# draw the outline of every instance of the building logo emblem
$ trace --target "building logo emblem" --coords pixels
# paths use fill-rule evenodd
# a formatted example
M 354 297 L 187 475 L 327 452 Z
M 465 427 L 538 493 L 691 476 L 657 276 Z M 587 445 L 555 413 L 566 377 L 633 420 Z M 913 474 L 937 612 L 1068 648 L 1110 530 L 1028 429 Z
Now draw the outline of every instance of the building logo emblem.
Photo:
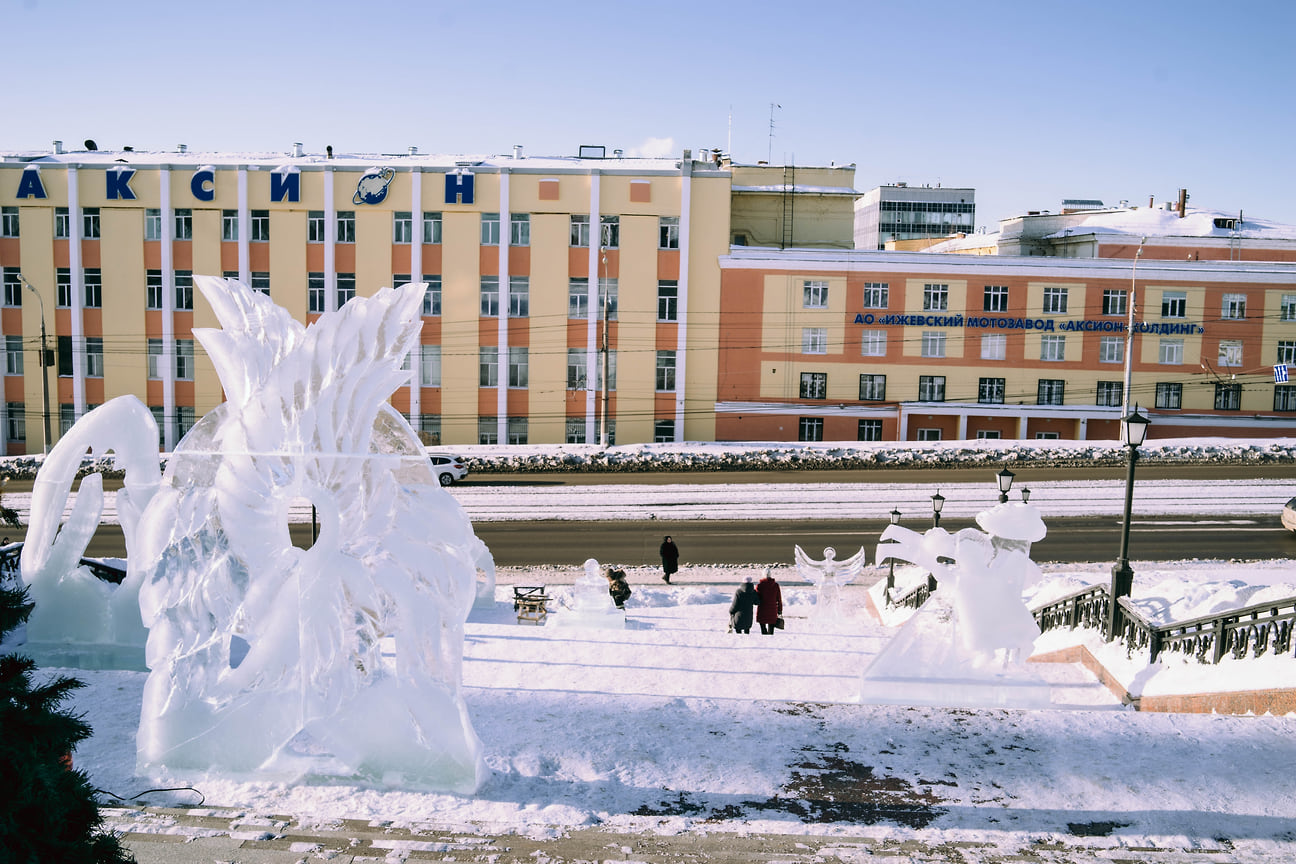
M 381 204 L 386 198 L 389 185 L 394 177 L 395 171 L 390 167 L 369 169 L 360 179 L 353 196 L 352 203 L 374 205 Z

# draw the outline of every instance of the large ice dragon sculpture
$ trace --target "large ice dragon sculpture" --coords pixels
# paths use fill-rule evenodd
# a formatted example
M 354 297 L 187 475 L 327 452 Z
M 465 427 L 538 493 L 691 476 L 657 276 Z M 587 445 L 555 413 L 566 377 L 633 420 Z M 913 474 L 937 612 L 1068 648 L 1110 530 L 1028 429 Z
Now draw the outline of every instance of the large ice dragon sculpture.
M 123 587 L 138 593 L 149 673 L 137 742 L 140 773 L 183 777 L 210 772 L 278 780 L 325 774 L 376 783 L 467 793 L 477 790 L 487 770 L 461 695 L 463 626 L 476 594 L 476 567 L 493 568 L 464 511 L 438 483 L 416 434 L 384 398 L 409 378 L 401 362 L 418 343 L 423 286 L 415 284 L 353 300 L 306 328 L 266 297 L 232 280 L 194 277 L 224 329 L 194 331 L 215 366 L 228 400 L 200 420 L 174 451 L 159 485 L 127 500 L 144 511 L 126 531 L 129 573 Z M 289 507 L 299 499 L 308 499 L 319 515 L 319 535 L 309 550 L 294 547 L 288 535 Z M 83 442 L 110 431 L 90 414 Z M 157 432 L 140 423 L 126 430 L 153 442 Z

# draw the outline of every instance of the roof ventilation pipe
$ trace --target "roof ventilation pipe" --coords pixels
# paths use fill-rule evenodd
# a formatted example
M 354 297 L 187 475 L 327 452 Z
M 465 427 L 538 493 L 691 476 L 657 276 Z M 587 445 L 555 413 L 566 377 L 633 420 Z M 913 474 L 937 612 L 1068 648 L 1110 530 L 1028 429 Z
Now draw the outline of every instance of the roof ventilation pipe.
M 520 159 L 524 158 L 523 153 L 523 145 L 513 145 L 513 159 Z
M 292 152 L 293 157 L 299 158 L 304 155 L 303 142 L 294 142 Z
M 63 153 L 63 140 L 54 140 L 52 143 L 54 148 L 55 155 Z

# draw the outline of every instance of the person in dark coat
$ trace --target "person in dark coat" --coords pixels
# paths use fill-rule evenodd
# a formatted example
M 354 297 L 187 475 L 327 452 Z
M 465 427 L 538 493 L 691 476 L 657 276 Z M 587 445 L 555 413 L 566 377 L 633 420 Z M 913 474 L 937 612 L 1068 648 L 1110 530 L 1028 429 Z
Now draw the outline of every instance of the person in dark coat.
M 670 578 L 672 574 L 676 573 L 678 569 L 679 551 L 677 547 L 670 536 L 666 536 L 660 547 L 660 555 L 664 572 L 663 577 L 664 582 L 670 585 Z
M 624 570 L 610 569 L 605 574 L 609 584 L 609 592 L 617 608 L 624 608 L 625 601 L 630 597 L 632 592 L 630 588 Z
M 750 575 L 737 590 L 729 608 L 732 630 L 740 634 L 749 634 L 753 619 L 753 611 L 759 600 L 759 596 L 756 590 Z
M 756 619 L 760 626 L 761 634 L 772 635 L 775 629 L 775 623 L 781 616 L 783 609 L 780 587 L 772 575 L 771 571 L 767 568 L 762 579 L 755 588 L 759 598 Z

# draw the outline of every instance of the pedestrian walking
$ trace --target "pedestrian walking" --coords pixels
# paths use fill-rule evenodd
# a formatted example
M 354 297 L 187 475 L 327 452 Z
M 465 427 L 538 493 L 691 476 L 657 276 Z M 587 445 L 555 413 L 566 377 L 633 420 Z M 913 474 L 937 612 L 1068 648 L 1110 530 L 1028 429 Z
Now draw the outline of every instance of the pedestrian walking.
M 671 536 L 664 536 L 664 540 L 660 547 L 660 554 L 663 570 L 663 581 L 670 585 L 670 578 L 678 569 L 679 551 Z
M 741 634 L 748 634 L 752 625 L 754 608 L 759 602 L 759 596 L 753 583 L 752 577 L 748 576 L 736 592 L 729 608 L 731 628 L 735 632 Z
M 759 598 L 756 619 L 760 626 L 761 633 L 765 635 L 772 635 L 777 625 L 781 624 L 783 607 L 780 587 L 774 578 L 770 569 L 766 568 L 762 579 L 755 588 Z

